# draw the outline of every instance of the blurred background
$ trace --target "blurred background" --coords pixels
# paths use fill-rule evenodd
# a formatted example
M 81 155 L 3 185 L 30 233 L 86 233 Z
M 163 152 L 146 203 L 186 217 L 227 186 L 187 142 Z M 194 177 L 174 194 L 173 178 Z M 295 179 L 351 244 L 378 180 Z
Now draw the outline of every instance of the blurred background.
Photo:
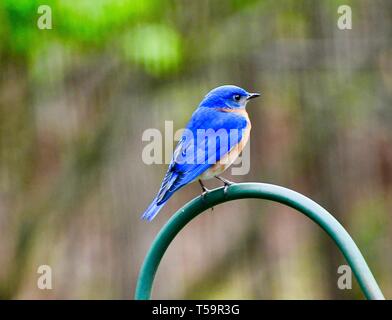
M 183 128 L 198 103 L 210 89 L 223 84 L 235 84 L 264 95 L 247 107 L 253 126 L 250 142 L 251 169 L 247 176 L 226 177 L 235 181 L 261 181 L 285 186 L 305 194 L 329 210 L 347 229 L 359 246 L 387 298 L 392 296 L 392 3 L 388 0 L 324 1 L 298 0 L 263 1 L 249 0 L 142 0 L 45 0 L 1 0 L 0 8 L 0 297 L 4 299 L 32 298 L 37 299 L 132 299 L 139 268 L 154 237 L 173 212 L 201 192 L 197 184 L 187 186 L 175 195 L 152 224 L 139 219 L 158 189 L 167 165 L 147 165 L 142 160 L 144 130 L 155 127 L 163 132 L 165 120 L 174 121 L 174 130 Z M 364 298 L 354 278 L 352 291 L 337 289 L 338 267 L 346 262 L 336 247 L 320 228 L 302 215 L 281 205 L 257 200 L 242 200 L 221 205 L 195 219 L 175 240 L 164 257 L 155 282 L 153 298 L 326 299 Z M 53 290 L 37 289 L 38 267 L 44 264 L 52 266 Z M 339 30 L 337 7 L 343 4 L 352 6 L 353 30 Z M 52 30 L 40 30 L 37 26 L 38 8 L 43 3 L 52 8 Z M 220 184 L 212 180 L 206 186 L 214 187 Z

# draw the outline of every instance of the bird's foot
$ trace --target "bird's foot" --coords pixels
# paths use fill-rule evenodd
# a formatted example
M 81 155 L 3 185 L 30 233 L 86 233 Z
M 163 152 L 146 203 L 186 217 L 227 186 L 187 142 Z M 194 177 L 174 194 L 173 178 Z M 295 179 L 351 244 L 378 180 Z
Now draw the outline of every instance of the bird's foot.
M 200 179 L 198 180 L 203 192 L 202 192 L 201 196 L 203 201 L 206 203 L 206 202 L 205 198 L 207 194 L 208 194 L 210 190 L 204 186 L 204 185 Z
M 206 190 L 202 192 L 201 197 L 204 202 L 206 202 L 205 196 L 206 198 L 206 196 L 209 192 L 209 190 Z
M 203 191 L 201 195 L 202 199 L 202 200 L 206 205 L 207 203 L 207 202 L 205 198 L 206 196 L 210 191 L 209 189 L 205 187 L 201 180 L 200 179 L 198 180 L 201 187 Z M 211 212 L 215 211 L 214 210 L 214 207 L 211 207 Z
M 215 178 L 216 178 L 224 183 L 224 195 L 227 196 L 227 191 L 228 187 L 234 184 L 235 184 L 235 183 L 224 178 L 219 176 L 215 176 Z

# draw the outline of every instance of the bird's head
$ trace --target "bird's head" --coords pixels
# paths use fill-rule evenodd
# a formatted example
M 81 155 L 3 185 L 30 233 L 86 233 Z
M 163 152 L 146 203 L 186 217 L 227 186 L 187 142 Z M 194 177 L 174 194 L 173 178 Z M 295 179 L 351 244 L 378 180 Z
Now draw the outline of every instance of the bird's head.
M 216 88 L 212 90 L 206 95 L 202 101 L 199 106 L 201 107 L 231 109 L 244 109 L 249 101 L 250 100 L 259 96 L 259 93 L 250 93 L 243 89 L 239 87 L 232 85 L 225 85 Z

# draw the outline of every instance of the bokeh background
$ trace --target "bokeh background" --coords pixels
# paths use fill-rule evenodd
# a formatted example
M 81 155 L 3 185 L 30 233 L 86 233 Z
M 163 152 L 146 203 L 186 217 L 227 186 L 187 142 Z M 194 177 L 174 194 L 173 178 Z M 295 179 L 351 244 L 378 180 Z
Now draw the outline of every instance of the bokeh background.
M 0 9 L 0 298 L 132 299 L 139 267 L 154 237 L 172 213 L 200 192 L 198 184 L 188 186 L 175 195 L 157 218 L 150 224 L 140 220 L 140 216 L 157 191 L 167 165 L 146 165 L 142 160 L 142 133 L 149 128 L 163 129 L 165 120 L 173 120 L 175 129 L 183 128 L 200 99 L 211 89 L 221 84 L 235 84 L 264 95 L 248 107 L 253 126 L 250 142 L 252 170 L 245 176 L 226 177 L 236 181 L 263 181 L 289 187 L 310 197 L 332 212 L 350 233 L 362 251 L 387 298 L 392 296 L 392 2 L 377 0 L 338 1 L 284 0 L 257 1 L 253 0 L 139 0 L 45 0 L 1 0 Z M 224 204 L 197 218 L 177 237 L 164 258 L 158 271 L 153 298 L 328 299 L 363 298 L 355 279 L 352 290 L 337 289 L 337 267 L 346 262 L 334 244 L 312 221 L 284 206 L 256 200 L 242 200 Z M 53 290 L 37 289 L 37 267 L 43 264 L 51 265 L 53 273 Z M 353 30 L 337 29 L 337 7 L 343 4 L 351 5 L 353 15 Z M 52 30 L 37 29 L 39 4 L 48 4 L 52 9 Z M 206 184 L 211 188 L 220 184 L 213 181 Z

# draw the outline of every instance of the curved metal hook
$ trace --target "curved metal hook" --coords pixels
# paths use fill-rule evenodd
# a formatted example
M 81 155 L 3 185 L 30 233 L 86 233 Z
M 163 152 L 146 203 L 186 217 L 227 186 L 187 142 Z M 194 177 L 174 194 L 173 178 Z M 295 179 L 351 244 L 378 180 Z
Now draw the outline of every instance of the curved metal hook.
M 304 214 L 319 225 L 334 241 L 345 257 L 355 275 L 360 286 L 367 299 L 385 299 L 377 283 L 359 249 L 348 233 L 336 219 L 327 211 L 315 202 L 301 194 L 286 188 L 274 185 L 262 183 L 242 183 L 231 185 L 224 194 L 223 188 L 215 189 L 211 191 L 202 199 L 200 196 L 192 200 L 174 214 L 160 231 L 153 242 L 149 251 L 146 256 L 140 271 L 135 292 L 135 300 L 142 300 L 150 299 L 153 283 L 158 266 L 165 252 L 172 241 L 175 237 L 185 225 L 202 212 L 221 203 L 238 199 L 251 198 L 265 199 L 281 203 L 293 208 Z

